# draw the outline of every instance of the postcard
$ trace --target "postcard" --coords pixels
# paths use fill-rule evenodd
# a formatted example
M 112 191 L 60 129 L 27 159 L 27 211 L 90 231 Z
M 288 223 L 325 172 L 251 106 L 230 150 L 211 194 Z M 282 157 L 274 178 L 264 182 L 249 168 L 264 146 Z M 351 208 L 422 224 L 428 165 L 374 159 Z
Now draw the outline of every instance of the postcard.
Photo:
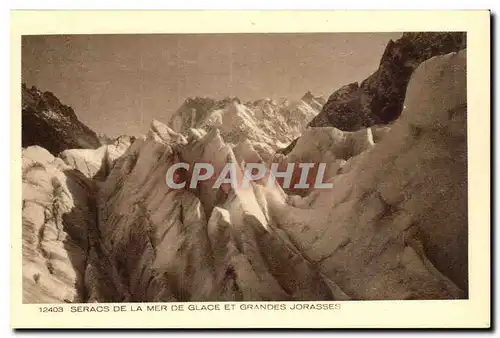
M 11 16 L 12 151 L 11 222 L 11 328 L 37 328 L 490 328 L 490 12 L 482 11 L 12 11 Z

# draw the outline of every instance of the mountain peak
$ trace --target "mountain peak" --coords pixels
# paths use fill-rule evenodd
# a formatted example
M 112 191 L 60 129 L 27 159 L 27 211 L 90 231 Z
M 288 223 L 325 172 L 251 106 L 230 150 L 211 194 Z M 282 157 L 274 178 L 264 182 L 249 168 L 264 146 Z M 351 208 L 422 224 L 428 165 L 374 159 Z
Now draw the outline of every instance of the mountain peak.
M 33 145 L 42 146 L 55 155 L 67 149 L 76 148 L 95 148 L 100 147 L 101 143 L 97 134 L 79 120 L 71 107 L 64 104 L 51 92 L 47 91 L 43 92 L 34 86 L 29 88 L 23 83 L 22 88 L 22 144 L 24 148 Z
M 314 95 L 309 91 L 308 91 L 302 96 L 302 100 L 306 102 L 310 101 L 310 100 L 314 99 Z

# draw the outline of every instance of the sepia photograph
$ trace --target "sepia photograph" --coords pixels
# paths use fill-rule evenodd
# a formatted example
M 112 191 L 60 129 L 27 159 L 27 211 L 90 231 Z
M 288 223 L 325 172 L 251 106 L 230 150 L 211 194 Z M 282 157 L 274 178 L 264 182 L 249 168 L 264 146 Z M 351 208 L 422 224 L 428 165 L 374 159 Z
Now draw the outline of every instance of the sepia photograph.
M 354 301 L 420 301 L 468 300 L 470 296 L 470 225 L 468 149 L 468 58 L 469 36 L 466 30 L 331 32 L 304 32 L 24 34 L 20 37 L 20 88 L 20 114 L 22 226 L 21 238 L 22 304 L 39 304 L 39 312 L 114 312 L 124 303 L 132 311 L 212 311 L 228 309 L 276 311 L 341 311 L 341 307 Z

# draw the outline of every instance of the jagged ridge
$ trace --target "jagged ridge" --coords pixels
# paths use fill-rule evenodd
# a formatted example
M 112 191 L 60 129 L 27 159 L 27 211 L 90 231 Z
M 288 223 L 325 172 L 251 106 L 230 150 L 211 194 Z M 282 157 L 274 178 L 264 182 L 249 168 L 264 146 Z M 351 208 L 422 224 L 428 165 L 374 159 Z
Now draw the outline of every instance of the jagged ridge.
M 386 47 L 377 70 L 360 84 L 354 83 L 344 86 L 332 94 L 318 116 L 311 121 L 309 125 L 314 127 L 323 126 L 333 126 L 344 131 L 353 131 L 365 127 L 382 124 L 387 124 L 398 118 L 402 111 L 407 85 L 414 70 L 424 61 L 432 57 L 458 51 L 466 47 L 466 34 L 461 32 L 421 32 L 417 33 L 404 33 L 402 37 L 395 41 L 390 40 Z
M 22 86 L 22 146 L 26 147 L 34 145 L 38 145 L 46 149 L 56 156 L 61 152 L 67 149 L 80 148 L 85 148 L 94 149 L 100 147 L 101 143 L 95 132 L 78 120 L 76 115 L 72 108 L 63 104 L 50 92 L 41 92 L 34 86 L 28 89 L 24 83 Z

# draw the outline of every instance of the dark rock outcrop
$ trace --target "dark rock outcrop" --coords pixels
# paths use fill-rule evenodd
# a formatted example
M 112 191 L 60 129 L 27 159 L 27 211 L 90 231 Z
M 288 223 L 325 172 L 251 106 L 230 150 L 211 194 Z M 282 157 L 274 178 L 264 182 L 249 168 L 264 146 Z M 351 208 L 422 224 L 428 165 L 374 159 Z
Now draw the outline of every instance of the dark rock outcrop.
M 43 147 L 56 156 L 61 152 L 67 149 L 84 148 L 94 149 L 100 147 L 101 143 L 96 133 L 80 121 L 78 119 L 72 108 L 61 103 L 58 98 L 50 92 L 41 92 L 34 86 L 29 90 L 23 83 L 22 90 L 22 146 L 25 147 L 36 145 Z
M 353 131 L 370 126 L 390 123 L 399 117 L 403 108 L 403 103 L 408 83 L 413 72 L 422 62 L 432 57 L 458 51 L 466 47 L 466 34 L 459 32 L 420 32 L 418 33 L 404 33 L 400 39 L 388 43 L 380 62 L 379 68 L 369 77 L 360 84 L 354 83 L 341 87 L 331 95 L 320 113 L 310 122 L 308 126 L 317 127 L 333 126 L 344 131 Z

